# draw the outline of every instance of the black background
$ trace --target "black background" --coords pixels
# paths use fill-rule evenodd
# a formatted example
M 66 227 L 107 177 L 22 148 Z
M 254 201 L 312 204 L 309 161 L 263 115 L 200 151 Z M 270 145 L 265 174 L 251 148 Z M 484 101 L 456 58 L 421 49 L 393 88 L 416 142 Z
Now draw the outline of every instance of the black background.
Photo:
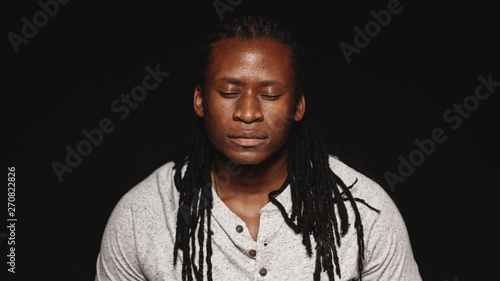
M 3 138 L 7 140 L 5 167 L 16 166 L 16 278 L 3 280 L 93 280 L 101 236 L 112 209 L 123 194 L 165 162 L 176 149 L 190 138 L 195 122 L 192 101 L 196 65 L 194 56 L 200 37 L 220 21 L 211 1 L 74 1 L 59 6 L 59 12 L 26 44 L 21 44 L 16 55 L 7 35 L 10 31 L 21 36 L 22 16 L 30 19 L 40 8 L 36 1 L 2 1 L 2 103 L 4 110 Z M 500 172 L 498 162 L 498 88 L 455 130 L 443 118 L 443 113 L 474 93 L 478 75 L 500 81 L 499 62 L 500 38 L 499 9 L 489 4 L 469 1 L 400 1 L 403 8 L 359 54 L 353 54 L 348 64 L 338 45 L 343 41 L 352 45 L 355 25 L 362 29 L 372 18 L 369 11 L 385 9 L 389 1 L 342 1 L 330 2 L 278 1 L 272 2 L 243 0 L 234 10 L 224 12 L 224 19 L 248 13 L 264 14 L 280 20 L 292 29 L 307 51 L 308 61 L 307 115 L 320 129 L 331 145 L 358 161 L 383 183 L 386 170 L 397 174 L 399 154 L 406 158 L 416 147 L 413 140 L 429 138 L 434 128 L 443 128 L 448 138 L 402 183 L 397 183 L 392 195 L 399 205 L 407 225 L 416 259 L 424 280 L 494 280 L 498 261 L 497 242 L 499 231 L 496 207 L 498 183 L 494 179 Z M 65 163 L 67 144 L 73 148 L 85 138 L 81 131 L 97 128 L 102 118 L 111 118 L 116 130 L 105 135 L 101 143 L 59 182 L 51 166 L 54 161 Z M 147 64 L 154 68 L 157 64 L 170 75 L 122 121 L 110 108 L 112 102 L 142 82 Z M 2 271 L 6 272 L 7 240 L 1 239 Z

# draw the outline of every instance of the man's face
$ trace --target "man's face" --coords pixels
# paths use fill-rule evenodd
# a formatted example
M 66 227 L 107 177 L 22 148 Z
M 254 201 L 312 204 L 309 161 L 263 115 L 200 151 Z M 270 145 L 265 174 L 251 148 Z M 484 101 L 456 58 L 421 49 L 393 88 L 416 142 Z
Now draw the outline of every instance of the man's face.
M 284 44 L 271 39 L 256 39 L 244 41 L 238 38 L 221 40 L 213 48 L 211 62 L 207 69 L 204 90 L 198 85 L 195 90 L 194 105 L 197 115 L 204 118 L 207 134 L 214 148 L 231 160 L 244 165 L 253 165 L 261 163 L 277 153 L 283 151 L 294 121 L 300 121 L 304 115 L 305 105 L 303 95 L 297 102 L 295 98 L 295 77 L 290 58 L 290 52 Z

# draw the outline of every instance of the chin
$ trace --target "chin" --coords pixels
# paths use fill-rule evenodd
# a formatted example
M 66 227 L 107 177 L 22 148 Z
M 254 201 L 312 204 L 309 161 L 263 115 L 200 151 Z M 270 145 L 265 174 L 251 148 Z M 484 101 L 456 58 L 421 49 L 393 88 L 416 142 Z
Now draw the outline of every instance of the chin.
M 260 164 L 269 158 L 264 155 L 260 153 L 252 152 L 239 152 L 241 153 L 236 153 L 232 155 L 228 155 L 231 157 L 227 157 L 231 160 L 242 165 L 256 165 Z

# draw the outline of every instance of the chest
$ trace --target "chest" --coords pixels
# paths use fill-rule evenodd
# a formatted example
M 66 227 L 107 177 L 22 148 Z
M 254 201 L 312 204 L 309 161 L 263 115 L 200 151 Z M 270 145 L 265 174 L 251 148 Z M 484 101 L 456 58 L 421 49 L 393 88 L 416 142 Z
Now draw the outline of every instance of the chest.
M 316 252 L 309 256 L 302 242 L 302 233 L 297 234 L 286 224 L 280 211 L 273 205 L 256 210 L 241 212 L 236 208 L 234 212 L 228 210 L 228 206 L 215 199 L 211 217 L 210 231 L 205 223 L 204 227 L 206 240 L 208 231 L 212 232 L 211 243 L 212 254 L 211 259 L 212 280 L 312 280 L 315 269 Z M 144 264 L 151 264 L 155 265 L 144 270 L 148 280 L 160 281 L 171 280 L 182 275 L 180 263 L 175 266 L 172 259 L 173 244 L 175 237 L 164 234 L 161 238 L 151 242 L 141 259 Z M 346 281 L 357 277 L 356 260 L 357 256 L 357 247 L 344 247 L 339 248 L 339 257 L 341 261 L 342 279 L 337 276 L 335 280 Z M 355 232 L 350 230 L 343 240 L 342 245 L 354 245 L 356 241 Z M 195 242 L 196 258 L 200 250 L 200 245 Z M 328 280 L 326 273 L 321 271 L 321 280 Z M 138 237 L 138 241 L 148 241 L 148 236 Z M 205 258 L 202 266 L 206 273 L 208 266 Z M 203 250 L 206 259 L 207 245 L 205 240 Z M 311 235 L 311 247 L 315 249 L 314 239 Z M 285 209 L 289 212 L 289 204 L 284 204 Z M 194 265 L 199 266 L 197 257 Z M 170 240 L 163 243 L 159 242 L 164 239 Z M 180 252 L 180 261 L 182 261 L 182 252 Z M 175 229 L 175 223 L 170 228 Z M 256 234 L 256 238 L 251 234 Z
M 308 255 L 302 241 L 302 234 L 296 234 L 284 221 L 280 212 L 275 212 L 271 214 L 263 212 L 257 222 L 258 232 L 256 238 L 252 237 L 251 223 L 244 223 L 243 219 L 231 222 L 225 221 L 221 223 L 217 220 L 212 220 L 212 247 L 213 253 L 212 257 L 213 273 L 214 280 L 313 280 L 316 256 L 314 250 L 312 257 Z M 343 247 L 339 254 L 342 261 L 342 278 L 334 280 L 350 280 L 357 276 L 356 265 L 357 247 Z M 325 272 L 321 272 L 321 280 L 329 280 Z M 238 232 L 238 225 L 242 225 L 244 231 Z M 311 235 L 312 248 L 315 248 L 314 239 Z M 349 239 L 352 237 L 344 237 Z

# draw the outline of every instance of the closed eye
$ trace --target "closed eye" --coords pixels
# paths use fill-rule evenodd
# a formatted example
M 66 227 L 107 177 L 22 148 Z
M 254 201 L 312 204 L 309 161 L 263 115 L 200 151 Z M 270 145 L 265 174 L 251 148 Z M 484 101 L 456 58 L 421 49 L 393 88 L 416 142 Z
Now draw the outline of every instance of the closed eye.
M 261 97 L 262 97 L 269 100 L 274 100 L 279 98 L 281 96 L 279 95 L 261 95 Z
M 233 93 L 229 92 L 231 93 L 219 91 L 220 94 L 227 97 L 231 97 L 235 95 L 237 95 L 240 93 Z

